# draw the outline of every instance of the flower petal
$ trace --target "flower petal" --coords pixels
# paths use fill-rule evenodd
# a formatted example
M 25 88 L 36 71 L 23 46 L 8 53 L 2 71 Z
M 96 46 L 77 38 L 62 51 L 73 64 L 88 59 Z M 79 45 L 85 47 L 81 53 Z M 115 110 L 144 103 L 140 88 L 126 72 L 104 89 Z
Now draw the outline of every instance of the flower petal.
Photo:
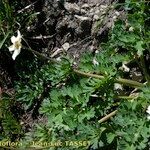
M 149 115 L 150 113 L 150 105 L 149 105 L 146 111 Z
M 114 86 L 114 90 L 123 90 L 123 88 L 121 84 L 117 83 L 115 83 Z
M 8 48 L 10 52 L 15 50 L 15 46 L 13 45 L 12 45 L 9 47 Z
M 16 58 L 20 53 L 21 49 L 15 49 L 13 55 L 12 54 L 12 59 L 15 60 Z
M 150 104 L 147 108 L 147 110 L 150 110 Z
M 147 113 L 150 114 L 150 110 L 146 110 Z
M 124 64 L 123 63 L 122 67 L 125 72 L 129 72 L 130 70 L 130 68 L 129 68 Z
M 150 116 L 147 116 L 147 119 L 150 120 Z
M 17 37 L 16 38 L 18 42 L 21 42 L 21 38 L 22 38 L 21 34 L 19 30 L 17 30 Z
M 93 60 L 93 64 L 96 66 L 97 65 L 99 65 L 99 63 L 96 59 L 95 57 Z
M 18 39 L 14 36 L 11 37 L 11 42 L 14 44 L 17 40 Z
M 146 111 L 149 115 L 150 115 L 150 111 Z
M 18 35 L 17 36 L 21 38 L 22 37 L 20 32 L 21 31 L 17 30 Z

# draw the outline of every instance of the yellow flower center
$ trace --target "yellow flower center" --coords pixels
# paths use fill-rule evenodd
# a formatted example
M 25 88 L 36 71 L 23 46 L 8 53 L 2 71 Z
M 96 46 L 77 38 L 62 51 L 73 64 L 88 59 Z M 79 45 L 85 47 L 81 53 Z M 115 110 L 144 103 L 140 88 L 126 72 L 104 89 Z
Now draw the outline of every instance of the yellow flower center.
M 18 41 L 16 41 L 15 44 L 15 48 L 18 49 L 21 47 L 21 43 Z

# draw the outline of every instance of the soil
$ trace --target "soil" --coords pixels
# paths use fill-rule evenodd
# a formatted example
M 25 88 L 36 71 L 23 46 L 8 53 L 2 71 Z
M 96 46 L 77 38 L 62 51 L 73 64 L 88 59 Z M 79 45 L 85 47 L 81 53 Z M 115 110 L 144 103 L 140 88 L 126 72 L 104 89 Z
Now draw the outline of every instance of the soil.
M 108 40 L 107 36 L 108 32 L 108 28 L 110 28 L 113 23 L 112 16 L 115 15 L 115 10 L 110 8 L 106 9 L 106 7 L 111 6 L 114 1 L 110 0 L 82 0 L 84 1 L 78 0 L 69 0 L 65 2 L 62 0 L 54 0 L 53 2 L 46 0 L 48 1 L 39 1 L 35 3 L 34 10 L 41 13 L 37 17 L 37 22 L 33 25 L 25 27 L 28 31 L 28 35 L 34 35 L 33 37 L 29 36 L 25 38 L 28 39 L 28 42 L 31 41 L 32 48 L 37 49 L 48 56 L 55 57 L 59 57 L 57 56 L 64 50 L 73 57 L 79 57 L 81 52 L 90 51 L 95 51 L 101 42 Z M 64 47 L 67 45 L 66 50 Z M 96 25 L 101 22 L 98 26 Z

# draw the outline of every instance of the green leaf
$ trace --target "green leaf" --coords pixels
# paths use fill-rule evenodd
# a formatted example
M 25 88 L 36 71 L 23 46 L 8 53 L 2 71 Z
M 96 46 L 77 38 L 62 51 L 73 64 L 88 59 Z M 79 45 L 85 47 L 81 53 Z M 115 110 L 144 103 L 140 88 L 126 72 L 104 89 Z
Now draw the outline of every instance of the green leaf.
M 81 122 L 86 118 L 88 120 L 89 120 L 95 116 L 95 111 L 93 107 L 91 110 L 85 110 L 85 113 L 83 110 L 83 113 L 79 114 L 78 119 L 79 122 Z
M 109 144 L 112 143 L 112 142 L 114 139 L 116 135 L 113 133 L 108 133 L 107 136 L 107 141 Z
M 144 42 L 143 41 L 139 41 L 137 42 L 136 43 L 135 48 L 137 51 L 138 56 L 144 55 L 143 54 L 144 49 L 143 46 Z
M 97 144 L 99 144 L 99 147 L 103 147 L 104 145 L 105 144 L 101 141 Z
M 136 40 L 136 38 L 134 34 L 128 35 L 130 34 L 126 35 L 122 35 L 119 39 L 121 41 L 127 43 L 134 43 Z
M 1 49 L 3 45 L 10 33 L 9 31 L 5 36 L 4 38 L 0 43 L 0 49 Z
M 91 140 L 91 142 L 92 146 L 90 146 L 94 149 L 97 149 L 98 147 L 99 142 L 97 137 Z
M 55 122 L 62 123 L 63 121 L 62 115 L 60 114 L 58 114 L 54 119 L 53 121 Z

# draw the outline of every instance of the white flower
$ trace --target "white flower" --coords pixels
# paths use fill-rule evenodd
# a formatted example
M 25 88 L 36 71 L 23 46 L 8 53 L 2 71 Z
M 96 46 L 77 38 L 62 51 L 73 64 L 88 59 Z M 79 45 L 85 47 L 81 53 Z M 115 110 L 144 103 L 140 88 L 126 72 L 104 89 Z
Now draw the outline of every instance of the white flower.
M 150 120 L 150 116 L 147 116 L 147 119 Z
M 123 90 L 123 88 L 121 84 L 117 83 L 115 83 L 114 86 L 114 90 Z
M 13 52 L 12 58 L 14 61 L 19 54 L 20 54 L 22 46 L 21 41 L 22 36 L 21 35 L 20 31 L 18 29 L 17 33 L 17 37 L 13 36 L 11 37 L 11 41 L 13 44 L 9 47 L 8 48 L 10 52 Z
M 99 50 L 97 50 L 96 49 L 95 54 L 98 54 L 99 52 Z
M 150 120 L 150 105 L 149 105 L 146 111 L 148 114 L 147 119 Z
M 125 72 L 129 72 L 130 70 L 130 68 L 126 66 L 126 62 L 123 62 L 121 67 L 119 69 L 124 71 Z
M 95 57 L 93 60 L 93 64 L 96 66 L 97 65 L 99 65 L 99 63 L 96 59 Z
M 118 18 L 120 14 L 117 10 L 114 14 L 113 18 L 112 16 L 112 20 L 113 22 L 112 27 L 114 27 L 114 22 L 117 21 L 117 17 Z
M 150 116 L 150 105 L 149 105 L 146 111 Z
M 59 57 L 55 59 L 60 62 L 61 60 L 61 58 Z
M 135 29 L 131 26 L 129 29 L 130 32 L 133 32 L 134 30 Z
M 129 72 L 130 70 L 130 68 L 129 68 L 124 64 L 123 63 L 122 67 L 125 72 Z

